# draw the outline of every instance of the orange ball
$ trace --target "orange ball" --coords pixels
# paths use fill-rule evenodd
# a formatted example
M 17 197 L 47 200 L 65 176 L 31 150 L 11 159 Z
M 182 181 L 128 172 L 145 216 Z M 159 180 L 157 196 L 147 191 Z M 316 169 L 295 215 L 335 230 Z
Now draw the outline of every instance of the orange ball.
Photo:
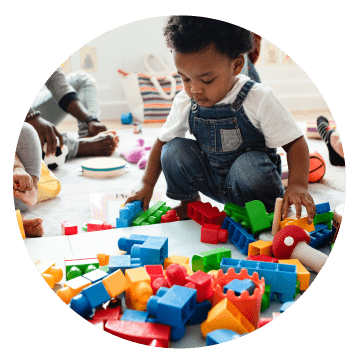
M 323 158 L 318 152 L 314 151 L 315 152 L 310 153 L 310 166 L 308 182 L 312 183 L 321 180 L 324 175 L 326 170 L 326 166 L 325 162 Z

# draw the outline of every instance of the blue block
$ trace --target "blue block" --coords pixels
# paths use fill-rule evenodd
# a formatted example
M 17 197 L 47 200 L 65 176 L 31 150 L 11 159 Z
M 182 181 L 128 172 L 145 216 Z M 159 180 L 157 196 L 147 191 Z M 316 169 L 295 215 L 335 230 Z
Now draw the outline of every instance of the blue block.
M 249 333 L 239 334 L 233 330 L 223 329 L 218 329 L 208 333 L 206 339 L 206 346 L 216 345 L 225 342 L 231 341 L 248 334 Z
M 288 309 L 289 307 L 293 305 L 295 301 L 290 301 L 283 303 L 283 304 L 280 309 L 280 313 L 282 313 Z
M 233 244 L 237 247 L 239 251 L 245 255 L 248 255 L 248 248 L 249 244 L 256 241 L 255 237 L 251 233 L 247 232 L 247 230 L 234 220 L 232 218 L 226 217 L 223 223 L 221 228 L 228 230 L 229 238 Z
M 83 277 L 89 280 L 93 283 L 95 283 L 101 280 L 109 275 L 108 273 L 100 269 L 96 269 L 83 275 Z
M 151 296 L 148 300 L 147 305 L 147 310 L 150 316 L 155 317 L 157 322 L 173 326 L 176 328 L 182 329 L 194 312 L 196 308 L 196 296 L 197 290 L 180 286 L 174 285 L 170 289 L 163 287 L 160 288 L 155 296 Z
M 253 295 L 254 289 L 255 291 L 255 286 L 254 282 L 249 279 L 242 280 L 236 279 L 234 279 L 223 287 L 223 293 L 226 294 L 229 289 L 234 291 L 234 292 L 236 296 L 240 296 L 242 292 L 247 290 L 250 296 Z
M 133 258 L 132 259 L 130 255 L 110 255 L 109 260 L 108 266 L 109 268 L 109 273 L 113 273 L 119 269 L 121 269 L 123 273 L 124 273 L 126 269 L 141 267 L 142 265 L 140 261 L 140 259 Z
M 310 232 L 310 236 L 311 240 L 309 245 L 314 248 L 317 249 L 323 247 L 332 241 L 332 230 L 329 230 L 327 225 L 325 224 L 320 223 L 320 224 L 315 225 L 315 231 Z
M 121 237 L 118 241 L 118 247 L 121 251 L 122 250 L 126 251 L 126 254 L 129 255 L 132 247 L 133 247 L 134 244 L 138 244 L 140 245 L 144 243 L 146 241 L 149 236 L 145 235 L 132 234 L 129 238 Z
M 319 214 L 330 212 L 331 210 L 329 202 L 324 203 L 318 204 L 316 206 L 316 213 Z
M 133 120 L 132 115 L 131 113 L 123 113 L 125 114 L 121 114 L 121 119 L 120 117 L 122 124 L 132 124 Z
M 165 259 L 168 257 L 168 237 L 163 237 L 151 236 L 141 245 L 135 244 L 131 249 L 131 258 L 139 258 L 143 266 L 144 265 L 152 265 L 163 264 Z
M 223 258 L 219 267 L 226 273 L 231 266 L 237 273 L 243 268 L 247 269 L 248 274 L 251 275 L 255 272 L 257 272 L 260 278 L 265 277 L 265 284 L 270 285 L 271 289 L 271 292 L 285 293 L 294 295 L 296 290 L 297 273 L 296 272 L 296 265 L 292 265 L 276 263 L 262 262 L 247 260 L 238 260 L 227 258 Z
M 126 309 L 121 317 L 122 322 L 123 321 L 138 322 L 147 322 L 148 317 L 148 313 L 144 311 L 139 311 L 130 309 Z
M 193 325 L 200 324 L 206 320 L 208 315 L 208 313 L 212 307 L 211 303 L 207 300 L 204 301 L 196 304 L 196 308 L 194 312 L 190 318 L 187 323 L 187 325 Z
M 119 218 L 116 218 L 116 228 L 122 228 L 129 227 L 131 226 L 134 219 L 135 219 L 143 213 L 142 202 L 140 201 L 136 201 L 129 203 L 119 210 Z

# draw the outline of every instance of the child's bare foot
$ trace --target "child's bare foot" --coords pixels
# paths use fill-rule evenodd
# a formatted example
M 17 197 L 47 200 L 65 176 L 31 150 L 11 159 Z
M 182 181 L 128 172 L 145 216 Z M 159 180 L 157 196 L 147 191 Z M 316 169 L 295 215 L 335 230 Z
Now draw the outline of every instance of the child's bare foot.
M 22 192 L 28 191 L 32 189 L 33 185 L 33 180 L 31 176 L 26 172 L 24 168 L 20 167 L 16 167 L 13 171 L 13 188 Z
M 194 202 L 199 201 L 201 200 L 200 196 L 199 196 L 194 199 L 185 201 L 181 201 L 181 203 L 179 206 L 172 208 L 172 209 L 176 211 L 177 215 L 180 219 L 181 220 L 185 220 L 190 219 L 187 214 L 188 206 L 188 204 Z
M 13 193 L 14 197 L 19 199 L 25 204 L 29 206 L 33 206 L 37 203 L 38 193 L 38 178 L 34 176 L 31 176 L 33 185 L 31 189 L 27 191 L 22 192 L 17 189 L 13 188 Z
M 100 133 L 95 136 L 88 138 L 83 138 L 79 139 L 79 146 L 78 150 L 77 157 L 94 156 L 109 156 L 113 154 L 115 150 L 118 145 L 119 139 L 115 131 L 106 131 Z
M 43 236 L 44 232 L 43 225 L 42 226 L 43 221 L 41 218 L 29 219 L 25 219 L 23 216 L 23 224 L 24 230 L 26 237 L 39 237 Z

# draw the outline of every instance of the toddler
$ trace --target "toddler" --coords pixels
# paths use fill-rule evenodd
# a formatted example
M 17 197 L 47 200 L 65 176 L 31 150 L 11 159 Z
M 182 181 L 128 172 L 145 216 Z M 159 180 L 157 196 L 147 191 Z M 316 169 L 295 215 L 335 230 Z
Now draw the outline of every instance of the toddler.
M 148 209 L 155 185 L 162 170 L 167 183 L 167 197 L 182 201 L 176 210 L 181 219 L 186 219 L 187 207 L 188 203 L 200 200 L 199 192 L 221 203 L 230 202 L 242 206 L 247 202 L 258 199 L 263 202 L 268 212 L 273 212 L 276 197 L 283 197 L 282 217 L 287 216 L 289 206 L 294 204 L 297 218 L 301 216 L 302 205 L 306 207 L 310 224 L 316 212 L 314 202 L 308 191 L 309 155 L 307 144 L 301 131 L 290 113 L 275 95 L 270 87 L 253 81 L 241 73 L 245 60 L 245 55 L 253 48 L 253 38 L 251 33 L 247 30 L 225 22 L 206 18 L 187 16 L 171 16 L 164 30 L 167 44 L 172 51 L 176 68 L 183 81 L 183 90 L 175 97 L 171 111 L 151 150 L 143 178 L 126 202 L 142 200 L 144 209 Z M 288 187 L 285 192 L 281 182 L 281 163 L 276 151 L 277 146 L 286 150 L 289 169 Z M 196 139 L 184 138 L 188 130 Z

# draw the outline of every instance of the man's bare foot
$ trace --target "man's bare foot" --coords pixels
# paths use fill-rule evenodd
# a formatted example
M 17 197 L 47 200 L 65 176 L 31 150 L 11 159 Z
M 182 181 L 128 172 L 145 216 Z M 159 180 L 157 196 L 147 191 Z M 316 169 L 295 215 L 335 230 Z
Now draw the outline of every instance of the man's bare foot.
M 79 146 L 78 150 L 77 157 L 96 156 L 109 156 L 113 154 L 115 150 L 118 145 L 119 139 L 115 131 L 104 131 L 93 137 L 87 138 L 83 138 L 79 139 Z
M 38 193 L 38 181 L 37 177 L 31 176 L 33 180 L 33 185 L 32 189 L 28 191 L 22 192 L 17 189 L 13 189 L 13 193 L 14 197 L 19 199 L 20 200 L 25 204 L 29 206 L 33 206 L 37 203 Z
M 181 200 L 181 204 L 179 206 L 172 208 L 172 209 L 176 211 L 177 215 L 180 219 L 181 220 L 185 220 L 190 219 L 187 214 L 188 206 L 188 204 L 194 202 L 199 201 L 201 200 L 200 196 L 199 196 L 192 200 L 182 201 Z
M 44 232 L 43 225 L 42 226 L 43 221 L 41 218 L 29 219 L 27 219 L 23 217 L 23 224 L 24 230 L 26 237 L 39 237 L 43 236 Z

